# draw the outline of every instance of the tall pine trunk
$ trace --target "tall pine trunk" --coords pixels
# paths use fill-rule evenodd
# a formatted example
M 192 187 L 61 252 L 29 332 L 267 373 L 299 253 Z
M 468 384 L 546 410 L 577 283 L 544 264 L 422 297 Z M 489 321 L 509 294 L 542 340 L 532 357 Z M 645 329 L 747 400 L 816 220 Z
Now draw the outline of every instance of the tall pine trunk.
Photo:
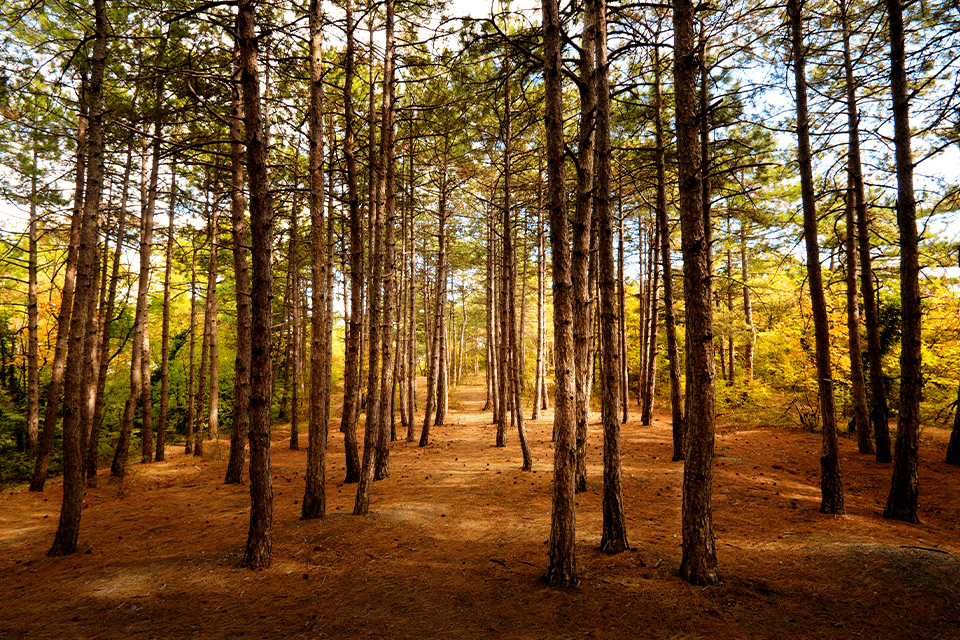
M 272 197 L 268 187 L 265 131 L 261 112 L 255 8 L 253 0 L 238 0 L 238 33 L 241 67 L 241 83 L 246 134 L 247 162 L 250 183 L 249 202 L 251 225 L 252 280 L 251 285 L 252 314 L 251 351 L 250 412 L 249 420 L 251 509 L 249 530 L 241 566 L 259 570 L 270 565 L 272 549 L 273 494 L 270 455 L 271 351 L 272 245 Z
M 79 103 L 77 138 L 77 157 L 75 165 L 75 186 L 70 231 L 70 239 L 61 291 L 61 299 L 57 319 L 57 332 L 43 421 L 41 426 L 36 460 L 29 491 L 43 491 L 52 450 L 65 371 L 74 293 L 76 284 L 77 256 L 84 213 L 84 199 L 86 190 L 88 151 L 88 126 L 90 98 L 86 73 L 81 71 L 80 86 L 78 91 Z
M 305 520 L 324 517 L 326 508 L 325 476 L 330 392 L 330 379 L 328 373 L 328 344 L 330 336 L 327 324 L 327 298 L 332 293 L 328 287 L 324 208 L 323 161 L 324 163 L 322 58 L 323 50 L 323 17 L 322 0 L 311 0 L 309 7 L 310 100 L 308 113 L 309 131 L 309 202 L 311 226 L 310 245 L 311 290 L 310 407 L 309 413 L 307 461 L 301 519 Z
M 909 90 L 906 72 L 905 32 L 901 0 L 886 0 L 890 47 L 890 85 L 893 111 L 897 190 L 897 220 L 899 232 L 900 258 L 901 338 L 900 372 L 901 380 L 897 435 L 894 453 L 894 465 L 891 488 L 883 516 L 917 523 L 918 483 L 919 407 L 922 390 L 921 353 L 921 306 L 919 286 L 919 242 L 916 220 L 916 205 L 913 180 L 913 164 L 909 118 Z
M 544 50 L 543 67 L 545 98 L 545 138 L 547 169 L 547 196 L 551 236 L 554 322 L 555 400 L 554 422 L 555 444 L 551 531 L 549 541 L 549 563 L 545 576 L 547 583 L 554 586 L 575 586 L 579 582 L 576 558 L 575 493 L 576 460 L 575 437 L 575 390 L 573 320 L 573 300 L 563 158 L 564 141 L 563 134 L 561 66 L 559 9 L 557 0 L 541 0 Z
M 791 27 L 792 52 L 796 91 L 798 151 L 808 278 L 814 323 L 816 363 L 823 438 L 820 461 L 821 475 L 821 512 L 835 514 L 845 513 L 841 476 L 829 341 L 829 326 L 821 273 L 816 210 L 809 136 L 805 67 L 805 48 L 802 29 L 802 0 L 789 0 L 787 6 Z
M 236 307 L 236 353 L 234 363 L 234 400 L 231 424 L 230 455 L 225 478 L 226 484 L 242 484 L 245 461 L 246 439 L 249 416 L 250 373 L 251 359 L 251 309 L 249 265 L 247 255 L 248 237 L 245 214 L 243 159 L 243 134 L 242 130 L 243 108 L 239 82 L 240 70 L 239 49 L 237 45 L 234 55 L 234 73 L 235 81 L 232 86 L 230 134 L 231 186 L 231 234 L 233 253 Z
M 621 401 L 621 368 L 617 340 L 618 328 L 612 221 L 610 198 L 611 174 L 610 107 L 609 69 L 607 55 L 607 16 L 606 0 L 587 0 L 596 5 L 592 12 L 595 22 L 597 72 L 596 76 L 597 96 L 596 140 L 597 162 L 595 197 L 598 235 L 597 234 L 600 295 L 600 316 L 602 353 L 602 381 L 603 465 L 603 520 L 600 550 L 610 553 L 619 553 L 629 548 L 626 533 L 621 463 Z
M 703 183 L 705 178 L 699 152 L 701 146 L 698 136 L 698 110 L 696 90 L 697 71 L 700 64 L 694 46 L 694 7 L 691 0 L 673 0 L 675 44 L 674 71 L 681 227 L 684 262 L 684 294 L 687 318 L 688 371 L 687 386 L 688 408 L 686 412 L 682 509 L 682 555 L 680 574 L 686 581 L 699 585 L 719 583 L 712 519 L 712 477 L 715 425 L 715 367 L 711 297 L 711 273 L 709 253 L 709 222 L 704 213 Z
M 345 354 L 344 391 L 340 430 L 344 433 L 346 465 L 345 483 L 358 482 L 360 475 L 360 463 L 356 433 L 356 427 L 360 390 L 360 342 L 362 327 L 363 265 L 362 223 L 360 214 L 354 141 L 354 113 L 352 92 L 353 86 L 355 46 L 354 41 L 354 28 L 352 0 L 345 0 L 346 24 L 345 82 L 343 98 L 344 114 L 344 149 L 348 194 L 350 249 L 350 304 L 349 327 Z
M 88 170 L 77 254 L 76 281 L 73 312 L 70 318 L 69 342 L 66 359 L 63 423 L 63 449 L 64 463 L 62 504 L 58 526 L 49 556 L 63 556 L 76 552 L 82 511 L 83 495 L 82 452 L 81 448 L 82 430 L 81 420 L 84 371 L 87 367 L 87 335 L 93 323 L 89 315 L 89 299 L 97 293 L 95 278 L 97 257 L 98 219 L 104 180 L 102 105 L 108 30 L 105 0 L 94 0 L 96 28 L 91 71 L 89 105 L 90 126 L 87 150 L 87 163 Z

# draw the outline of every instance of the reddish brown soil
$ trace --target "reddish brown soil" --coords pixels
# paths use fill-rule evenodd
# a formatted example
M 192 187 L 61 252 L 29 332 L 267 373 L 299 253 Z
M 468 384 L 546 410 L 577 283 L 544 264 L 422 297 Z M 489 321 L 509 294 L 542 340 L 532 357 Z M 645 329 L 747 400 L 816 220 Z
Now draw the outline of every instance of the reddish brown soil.
M 594 426 L 590 444 L 589 491 L 578 498 L 580 588 L 563 590 L 545 588 L 538 579 L 545 569 L 551 505 L 551 413 L 529 427 L 536 471 L 523 473 L 515 433 L 507 449 L 494 449 L 490 415 L 479 412 L 482 390 L 468 387 L 454 401 L 450 424 L 434 429 L 430 448 L 395 442 L 391 454 L 392 477 L 375 484 L 369 517 L 351 516 L 355 485 L 343 486 L 343 439 L 332 429 L 328 471 L 329 517 L 318 521 L 299 521 L 306 451 L 289 451 L 279 428 L 274 444 L 275 531 L 272 568 L 258 573 L 237 568 L 247 528 L 248 488 L 223 485 L 227 445 L 208 443 L 204 460 L 173 453 L 167 462 L 134 466 L 123 486 L 107 482 L 86 494 L 79 554 L 55 560 L 45 557 L 57 524 L 60 481 L 52 481 L 43 495 L 8 487 L 0 500 L 0 638 L 776 638 L 960 638 L 960 470 L 941 463 L 945 432 L 928 428 L 923 433 L 920 525 L 886 521 L 880 517 L 891 469 L 857 453 L 852 440 L 841 441 L 848 515 L 837 517 L 819 514 L 818 435 L 781 429 L 719 430 L 713 507 L 722 585 L 694 588 L 676 577 L 679 558 L 681 464 L 671 462 L 670 430 L 663 420 L 647 428 L 632 420 L 624 430 L 624 479 L 631 551 L 614 557 L 599 553 L 601 438 Z

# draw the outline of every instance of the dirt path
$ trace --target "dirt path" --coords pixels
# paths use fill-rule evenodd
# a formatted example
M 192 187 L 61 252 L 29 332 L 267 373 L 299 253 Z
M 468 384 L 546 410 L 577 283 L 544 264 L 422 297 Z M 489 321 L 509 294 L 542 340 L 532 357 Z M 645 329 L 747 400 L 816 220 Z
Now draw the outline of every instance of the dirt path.
M 545 589 L 537 580 L 545 568 L 550 513 L 552 412 L 528 424 L 535 470 L 524 474 L 515 432 L 504 449 L 496 449 L 489 413 L 481 413 L 483 388 L 466 386 L 452 400 L 449 424 L 435 428 L 430 448 L 397 442 L 391 450 L 391 477 L 374 485 L 369 517 L 350 516 L 356 485 L 343 485 L 343 437 L 331 428 L 328 471 L 328 518 L 305 523 L 298 520 L 306 452 L 287 450 L 282 428 L 276 429 L 273 452 L 275 500 L 274 564 L 268 571 L 252 572 L 236 568 L 247 529 L 248 488 L 222 485 L 227 443 L 205 446 L 210 456 L 202 460 L 174 452 L 165 463 L 134 465 L 124 486 L 108 483 L 86 493 L 79 554 L 55 560 L 44 556 L 55 531 L 60 499 L 60 481 L 51 481 L 44 495 L 7 487 L 0 501 L 0 638 L 725 638 L 960 638 L 960 470 L 940 463 L 944 432 L 927 428 L 922 445 L 920 526 L 886 521 L 878 516 L 888 487 L 890 469 L 856 453 L 855 442 L 841 441 L 848 516 L 819 515 L 818 435 L 780 429 L 724 430 L 717 437 L 715 520 L 722 585 L 692 588 L 674 576 L 679 562 L 680 464 L 671 462 L 670 426 L 661 420 L 646 428 L 633 421 L 624 430 L 624 479 L 631 551 L 615 557 L 599 553 L 601 438 L 593 425 L 589 447 L 589 489 L 577 498 L 581 587 L 569 590 Z

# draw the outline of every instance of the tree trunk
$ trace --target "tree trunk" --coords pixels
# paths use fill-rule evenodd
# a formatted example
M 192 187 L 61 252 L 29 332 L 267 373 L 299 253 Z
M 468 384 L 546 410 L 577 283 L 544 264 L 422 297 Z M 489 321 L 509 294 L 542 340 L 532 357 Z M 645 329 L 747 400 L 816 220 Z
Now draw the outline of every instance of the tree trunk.
M 380 437 L 381 398 L 380 387 L 381 378 L 380 363 L 383 324 L 390 321 L 382 311 L 386 296 L 383 290 L 384 254 L 384 221 L 383 216 L 385 207 L 384 154 L 376 153 L 373 66 L 373 56 L 371 56 L 370 79 L 370 130 L 371 196 L 369 205 L 371 234 L 370 239 L 371 273 L 368 281 L 367 320 L 369 324 L 368 343 L 368 374 L 366 404 L 366 415 L 362 467 L 353 514 L 364 515 L 368 513 L 370 488 L 375 476 L 378 441 Z M 373 21 L 371 16 L 370 23 L 371 47 L 373 40 Z
M 192 454 L 195 434 L 196 394 L 195 365 L 196 321 L 196 268 L 197 248 L 195 238 L 192 249 L 190 289 L 191 293 L 190 308 L 190 323 L 189 332 L 190 336 L 189 351 L 188 402 L 186 424 L 186 434 L 184 452 L 188 455 Z
M 676 327 L 677 323 L 674 301 L 671 244 L 667 207 L 666 156 L 664 138 L 664 121 L 660 49 L 655 46 L 654 53 L 655 154 L 657 182 L 656 203 L 656 213 L 661 233 L 660 237 L 663 280 L 664 324 L 665 326 L 670 383 L 673 461 L 683 460 L 684 455 L 684 433 L 683 394 L 680 383 L 679 350 Z
M 618 345 L 621 370 L 620 379 L 621 389 L 620 393 L 622 417 L 621 422 L 626 425 L 629 417 L 629 407 L 628 394 L 629 390 L 628 343 L 626 324 L 625 291 L 624 285 L 625 271 L 625 249 L 623 199 L 622 174 L 618 171 L 618 244 L 617 267 L 618 338 Z
M 577 465 L 576 492 L 586 491 L 586 443 L 590 405 L 590 381 L 593 372 L 591 324 L 592 318 L 590 278 L 588 273 L 591 251 L 592 210 L 593 200 L 595 155 L 594 151 L 596 106 L 595 54 L 596 22 L 593 15 L 596 11 L 596 3 L 591 1 L 584 4 L 584 22 L 579 65 L 580 111 L 577 157 L 577 173 L 571 266 L 574 299 L 573 316 L 576 374 L 576 431 Z
M 143 214 L 147 219 L 143 222 L 145 250 L 141 249 L 141 260 L 146 260 L 146 276 L 145 305 L 143 309 L 143 322 L 141 335 L 143 342 L 141 361 L 142 368 L 141 415 L 142 424 L 141 435 L 141 463 L 147 463 L 153 460 L 152 398 L 151 367 L 149 341 L 149 291 L 150 255 L 152 251 L 154 218 L 159 178 L 161 143 L 163 117 L 160 110 L 163 94 L 163 74 L 158 74 L 156 93 L 156 104 L 157 114 L 155 118 L 151 167 L 146 210 Z M 141 273 L 145 267 L 141 262 Z
M 87 175 L 82 220 L 77 253 L 76 283 L 73 312 L 70 319 L 69 343 L 65 371 L 65 390 L 63 420 L 63 446 L 64 464 L 62 505 L 56 535 L 48 555 L 54 557 L 76 553 L 82 510 L 82 494 L 83 482 L 81 441 L 82 431 L 81 419 L 84 371 L 87 367 L 86 356 L 87 334 L 93 324 L 88 314 L 90 297 L 96 295 L 96 283 L 93 276 L 96 270 L 98 231 L 98 215 L 101 202 L 104 175 L 102 109 L 104 71 L 108 30 L 105 0 L 94 0 L 96 28 L 91 71 L 89 104 L 90 126 L 88 145 Z
M 308 431 L 307 463 L 301 519 L 306 520 L 324 517 L 326 506 L 325 478 L 330 392 L 328 345 L 331 339 L 327 326 L 327 298 L 332 293 L 328 287 L 326 250 L 328 238 L 324 238 L 324 190 L 323 173 L 324 151 L 323 126 L 323 79 L 322 75 L 323 53 L 323 15 L 322 0 L 311 0 L 309 7 L 310 100 L 308 113 L 309 131 L 309 201 L 311 225 L 310 259 L 311 271 L 310 405 Z
M 235 82 L 232 87 L 230 131 L 231 189 L 231 233 L 233 254 L 236 307 L 236 352 L 234 366 L 234 400 L 231 424 L 230 455 L 225 478 L 225 484 L 242 484 L 243 477 L 249 410 L 251 353 L 251 319 L 250 278 L 247 251 L 248 237 L 245 218 L 242 122 L 243 108 L 239 83 Z M 240 70 L 239 49 L 237 45 L 234 55 L 234 77 L 239 80 Z
M 268 187 L 266 141 L 260 106 L 260 94 L 258 74 L 258 48 L 256 36 L 256 18 L 253 0 L 238 0 L 238 34 L 241 65 L 241 86 L 243 99 L 250 192 L 252 275 L 251 291 L 252 307 L 250 403 L 249 430 L 250 454 L 250 484 L 251 506 L 249 531 L 241 566 L 253 569 L 263 569 L 270 565 L 272 548 L 273 494 L 270 457 L 271 348 L 272 246 L 272 197 Z
M 866 393 L 860 335 L 859 308 L 859 293 L 857 287 L 857 269 L 855 215 L 856 204 L 856 179 L 855 174 L 859 173 L 859 137 L 854 131 L 858 126 L 858 120 L 849 28 L 849 19 L 846 0 L 841 0 L 840 5 L 843 41 L 848 123 L 848 184 L 844 203 L 846 231 L 845 245 L 846 259 L 847 320 L 851 374 L 851 392 L 853 397 L 855 430 L 858 437 L 858 448 L 860 453 L 871 454 L 876 452 L 870 437 L 870 421 Z
M 358 482 L 360 475 L 360 464 L 356 434 L 360 382 L 359 378 L 360 342 L 362 328 L 363 264 L 362 224 L 360 215 L 356 163 L 354 147 L 354 115 L 352 91 L 353 87 L 355 44 L 352 0 L 345 0 L 346 26 L 345 80 L 343 102 L 345 116 L 344 131 L 344 156 L 347 172 L 350 237 L 350 316 L 345 358 L 343 409 L 341 419 L 341 430 L 344 434 L 346 461 L 346 483 Z
M 143 201 L 140 226 L 140 264 L 135 315 L 134 340 L 132 348 L 130 370 L 130 392 L 125 405 L 120 427 L 120 431 L 111 468 L 111 477 L 124 478 L 128 460 L 130 440 L 132 433 L 137 404 L 142 402 L 144 381 L 143 351 L 144 343 L 144 327 L 148 320 L 150 260 L 153 227 L 152 212 L 148 195 Z M 142 162 L 146 169 L 147 144 L 142 147 Z M 145 189 L 141 189 L 141 195 L 144 195 Z
M 379 431 L 376 446 L 375 479 L 383 479 L 389 476 L 389 453 L 392 436 L 394 380 L 395 366 L 394 342 L 396 249 L 395 227 L 396 221 L 396 165 L 394 141 L 395 132 L 394 79 L 394 0 L 386 0 L 386 11 L 383 95 L 381 137 L 381 154 L 382 178 L 378 197 L 383 203 L 381 223 L 384 227 L 383 254 L 383 311 L 381 333 L 381 362 Z
M 596 6 L 592 9 L 595 21 L 597 72 L 596 76 L 597 96 L 596 142 L 597 156 L 595 199 L 598 231 L 601 337 L 603 357 L 602 412 L 604 448 L 603 498 L 602 503 L 603 519 L 600 549 L 608 553 L 619 553 L 629 548 L 626 532 L 621 464 L 621 383 L 620 379 L 621 369 L 617 340 L 618 328 L 612 221 L 610 201 L 611 180 L 610 105 L 609 70 L 607 55 L 607 17 L 606 0 L 587 0 Z
M 30 215 L 28 235 L 28 296 L 27 307 L 28 329 L 27 370 L 27 455 L 30 460 L 36 458 L 39 433 L 39 352 L 37 276 L 37 242 L 39 222 L 37 212 L 38 196 L 37 151 L 35 142 L 33 152 L 33 170 L 31 176 Z
M 805 53 L 802 29 L 802 0 L 788 0 L 787 9 L 791 25 L 793 66 L 796 82 L 798 157 L 801 181 L 801 188 L 808 277 L 815 331 L 817 377 L 823 436 L 820 462 L 821 472 L 821 513 L 845 514 L 838 447 L 829 341 L 829 326 L 821 273 L 817 224 L 808 123 L 805 66 Z
M 174 235 L 174 224 L 176 201 L 176 164 L 172 164 L 171 177 L 170 197 L 168 213 L 168 228 L 165 261 L 161 339 L 161 376 L 160 405 L 156 437 L 156 451 L 155 460 L 160 461 L 165 460 L 165 445 L 168 417 L 169 390 L 170 322 L 170 295 L 173 255 Z
M 899 232 L 900 258 L 901 338 L 900 372 L 901 380 L 897 435 L 894 453 L 894 465 L 891 488 L 883 516 L 917 523 L 918 481 L 919 407 L 922 390 L 921 351 L 921 304 L 919 286 L 919 257 L 910 127 L 909 122 L 909 91 L 905 65 L 905 31 L 901 0 L 886 0 L 891 55 L 890 82 L 893 110 L 895 152 L 897 181 L 897 220 Z
M 520 365 L 520 347 L 517 328 L 516 293 L 516 270 L 514 257 L 510 183 L 512 155 L 512 130 L 511 87 L 509 67 L 505 81 L 504 97 L 505 107 L 504 136 L 504 199 L 503 222 L 503 280 L 505 305 L 502 309 L 506 317 L 507 333 L 504 338 L 508 340 L 508 358 L 505 364 L 509 378 L 509 406 L 513 413 L 512 418 L 517 427 L 523 461 L 521 470 L 528 471 L 532 469 L 532 459 L 527 439 L 522 410 L 522 383 Z
M 533 405 L 531 419 L 537 421 L 540 417 L 540 411 L 545 408 L 547 392 L 546 377 L 546 327 L 545 318 L 546 296 L 546 262 L 544 220 L 544 209 L 542 199 L 542 167 L 538 173 L 537 192 L 538 201 L 537 206 L 537 335 L 536 378 L 534 386 Z
M 290 365 L 291 373 L 291 402 L 290 425 L 290 438 L 289 449 L 299 450 L 299 415 L 301 367 L 301 312 L 300 289 L 300 264 L 298 243 L 299 229 L 298 211 L 299 203 L 295 193 L 292 200 L 291 215 L 290 242 L 288 248 L 288 266 L 291 276 L 291 346 L 292 356 Z M 294 182 L 298 182 L 295 175 Z
M 123 239 L 126 227 L 127 207 L 132 160 L 133 140 L 131 136 L 127 151 L 116 240 L 107 296 L 100 333 L 97 386 L 89 439 L 87 444 L 85 468 L 88 484 L 91 488 L 97 486 L 97 479 L 99 451 L 99 430 L 105 402 L 104 396 L 110 357 L 110 347 L 114 309 L 119 278 L 120 261 L 123 248 Z
M 960 466 L 960 387 L 958 387 L 958 394 L 955 409 L 955 415 L 952 429 L 946 453 L 945 462 L 951 465 Z
M 858 441 L 859 453 L 870 454 L 876 453 L 870 435 L 870 425 L 865 386 L 860 337 L 859 306 L 858 300 L 856 246 L 854 222 L 854 207 L 852 190 L 849 183 L 845 197 L 845 212 L 846 232 L 845 243 L 846 265 L 845 277 L 846 283 L 846 303 L 851 385 L 851 392 L 854 409 L 854 423 Z
M 680 210 L 684 265 L 684 295 L 686 307 L 688 346 L 687 358 L 690 375 L 687 380 L 689 408 L 686 413 L 682 510 L 682 555 L 680 574 L 683 579 L 698 586 L 719 583 L 712 521 L 712 478 L 715 420 L 715 372 L 708 220 L 704 214 L 703 185 L 703 166 L 697 150 L 702 148 L 698 141 L 696 81 L 699 63 L 694 46 L 694 8 L 691 0 L 674 0 L 675 57 L 674 62 Z
M 659 323 L 659 284 L 660 266 L 658 261 L 660 249 L 658 243 L 660 236 L 664 232 L 658 216 L 654 223 L 654 231 L 651 241 L 650 280 L 649 299 L 649 322 L 646 364 L 647 369 L 644 374 L 645 385 L 642 393 L 641 424 L 648 426 L 651 422 L 656 387 L 658 327 Z
M 740 230 L 740 241 L 741 263 L 743 286 L 743 297 L 744 319 L 749 331 L 749 335 L 744 350 L 744 373 L 746 380 L 751 381 L 754 376 L 754 355 L 756 340 L 756 329 L 753 318 L 751 294 L 749 284 L 749 273 L 746 234 L 744 221 L 741 219 Z
M 568 224 L 565 208 L 566 199 L 563 160 L 563 132 L 559 10 L 557 0 L 542 0 L 542 26 L 544 47 L 545 133 L 553 281 L 555 386 L 555 431 L 553 493 L 548 567 L 545 576 L 547 583 L 554 586 L 576 586 L 579 582 L 576 559 L 575 494 L 576 459 L 575 442 L 575 393 L 572 289 Z
M 407 395 L 409 422 L 406 438 L 407 442 L 412 443 L 415 439 L 416 384 L 417 374 L 416 322 L 415 296 L 415 244 L 414 191 L 415 187 L 414 176 L 414 142 L 410 140 L 410 158 L 408 182 L 409 253 L 409 259 L 408 306 L 409 324 L 407 341 L 409 375 Z
M 74 203 L 70 231 L 70 243 L 65 267 L 60 306 L 57 318 L 57 336 L 51 370 L 51 374 L 35 466 L 29 489 L 34 492 L 43 491 L 52 450 L 60 400 L 61 389 L 64 378 L 74 293 L 76 284 L 77 257 L 84 210 L 88 147 L 88 112 L 90 99 L 86 73 L 81 72 L 79 96 L 80 100 L 78 118 Z

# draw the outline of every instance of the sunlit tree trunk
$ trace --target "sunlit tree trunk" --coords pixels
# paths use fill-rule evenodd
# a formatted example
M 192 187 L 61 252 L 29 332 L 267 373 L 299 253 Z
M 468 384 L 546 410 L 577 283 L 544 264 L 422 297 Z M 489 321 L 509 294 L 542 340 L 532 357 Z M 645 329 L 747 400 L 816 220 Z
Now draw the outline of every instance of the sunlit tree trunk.
M 97 487 L 97 481 L 99 450 L 99 430 L 105 402 L 105 389 L 110 357 L 110 347 L 115 303 L 119 278 L 121 257 L 123 249 L 123 240 L 126 228 L 128 194 L 133 157 L 133 141 L 131 137 L 127 150 L 115 247 L 105 306 L 102 315 L 100 335 L 96 397 L 91 422 L 91 430 L 86 451 L 86 461 L 84 466 L 89 487 Z
M 808 277 L 815 331 L 817 373 L 823 438 L 820 462 L 821 472 L 821 512 L 839 514 L 845 513 L 838 446 L 829 342 L 829 326 L 821 273 L 808 121 L 805 68 L 805 48 L 802 29 L 802 0 L 789 0 L 787 8 L 791 26 L 793 64 L 796 83 L 796 98 L 798 150 Z
M 545 102 L 545 137 L 547 172 L 547 199 L 550 218 L 553 282 L 555 385 L 555 429 L 553 494 L 549 551 L 549 563 L 545 576 L 547 583 L 554 586 L 575 586 L 579 582 L 576 559 L 575 494 L 576 459 L 575 440 L 575 397 L 572 282 L 570 272 L 570 255 L 563 160 L 563 126 L 559 10 L 557 0 L 542 0 L 543 55 Z
M 381 153 L 382 179 L 378 198 L 383 204 L 382 222 L 384 227 L 382 284 L 383 288 L 383 310 L 380 345 L 382 365 L 380 384 L 380 410 L 374 479 L 383 479 L 389 476 L 389 451 L 392 438 L 394 381 L 395 365 L 394 354 L 396 247 L 395 229 L 396 219 L 396 160 L 395 156 L 394 53 L 394 0 L 386 0 L 386 11 L 383 91 L 381 120 Z
M 192 454 L 195 436 L 196 392 L 195 357 L 196 337 L 197 277 L 196 268 L 197 250 L 195 238 L 191 255 L 190 306 L 188 377 L 186 432 L 184 452 L 188 455 Z
M 329 287 L 327 267 L 327 241 L 325 237 L 323 164 L 324 160 L 323 115 L 323 79 L 322 75 L 323 53 L 323 15 L 322 0 L 311 0 L 309 7 L 310 100 L 308 113 L 309 131 L 309 201 L 311 228 L 310 235 L 311 297 L 310 400 L 305 487 L 300 518 L 304 520 L 324 517 L 326 508 L 325 476 L 330 390 L 328 344 L 331 340 L 328 325 L 328 297 L 332 292 Z
M 597 96 L 596 142 L 597 156 L 595 200 L 596 204 L 600 299 L 600 331 L 603 355 L 602 362 L 602 413 L 604 450 L 603 495 L 602 505 L 603 519 L 600 550 L 610 553 L 619 553 L 629 548 L 626 531 L 621 463 L 621 383 L 620 379 L 621 367 L 617 342 L 618 325 L 613 244 L 613 224 L 610 201 L 611 181 L 610 104 L 609 70 L 607 55 L 607 13 L 606 0 L 587 0 L 597 4 L 593 12 L 596 26 Z
M 176 199 L 176 164 L 171 167 L 171 183 L 169 200 L 167 237 L 166 242 L 161 335 L 161 377 L 160 404 L 156 436 L 156 449 L 155 460 L 160 461 L 165 460 L 165 444 L 168 421 L 170 353 L 170 298 L 173 254 Z
M 696 88 L 697 71 L 700 64 L 694 46 L 694 7 L 691 0 L 674 0 L 674 74 L 679 182 L 679 199 L 684 262 L 684 296 L 686 305 L 688 346 L 687 358 L 690 375 L 687 380 L 689 408 L 686 412 L 682 509 L 682 554 L 680 576 L 692 584 L 707 585 L 719 582 L 712 519 L 712 477 L 715 423 L 715 371 L 708 222 L 704 215 L 703 178 L 697 122 L 698 110 Z
M 592 346 L 591 290 L 589 272 L 591 241 L 595 154 L 594 150 L 596 106 L 595 56 L 596 22 L 593 16 L 596 11 L 596 0 L 590 0 L 583 5 L 584 20 L 579 67 L 580 107 L 577 155 L 577 178 L 572 233 L 571 273 L 574 297 L 573 320 L 576 372 L 576 433 L 577 463 L 576 492 L 586 491 L 586 448 L 590 403 L 590 383 L 593 371 Z
M 142 402 L 144 382 L 143 377 L 145 368 L 143 364 L 144 326 L 149 320 L 148 316 L 150 261 L 153 225 L 152 212 L 149 203 L 146 184 L 143 184 L 141 190 L 143 204 L 141 211 L 140 234 L 140 264 L 136 306 L 134 320 L 135 324 L 130 369 L 130 390 L 121 420 L 120 431 L 111 468 L 111 476 L 119 478 L 124 477 L 128 460 L 129 447 L 137 404 Z M 148 146 L 145 142 L 142 148 L 142 180 L 147 180 L 146 163 Z M 147 139 L 144 131 L 144 141 Z
M 890 47 L 890 84 L 893 109 L 895 153 L 897 180 L 897 201 L 896 205 L 900 252 L 901 342 L 900 369 L 900 401 L 891 488 L 883 516 L 917 523 L 918 483 L 919 409 L 922 390 L 921 351 L 921 301 L 919 287 L 919 242 L 916 220 L 916 203 L 913 180 L 913 164 L 909 118 L 910 95 L 906 73 L 905 32 L 901 0 L 886 0 Z
M 341 419 L 341 430 L 344 434 L 346 461 L 346 483 L 358 482 L 360 474 L 360 463 L 356 433 L 356 426 L 360 388 L 360 340 L 362 327 L 363 265 L 362 223 L 360 214 L 354 141 L 353 81 L 355 48 L 354 41 L 354 27 L 352 0 L 346 0 L 345 6 L 346 20 L 346 49 L 344 67 L 345 83 L 343 97 L 344 115 L 344 154 L 348 192 L 350 251 L 350 305 L 349 328 L 346 346 L 344 380 L 344 395 Z
M 89 93 L 86 73 L 82 71 L 80 79 L 77 141 L 77 157 L 75 167 L 75 186 L 70 231 L 70 242 L 65 266 L 60 305 L 57 320 L 57 332 L 43 421 L 41 425 L 37 455 L 29 491 L 43 491 L 52 450 L 60 402 L 61 389 L 64 378 L 74 293 L 75 289 L 78 251 L 83 217 L 87 174 Z
M 65 390 L 63 420 L 63 451 L 64 457 L 63 494 L 58 528 L 48 556 L 61 556 L 76 553 L 82 511 L 83 495 L 81 406 L 83 399 L 83 377 L 87 362 L 86 338 L 91 326 L 91 319 L 88 314 L 90 297 L 97 293 L 95 278 L 98 234 L 98 215 L 101 202 L 104 175 L 102 109 L 104 72 L 108 31 L 105 0 L 94 0 L 96 28 L 91 71 L 89 105 L 90 127 L 88 145 L 87 175 L 81 229 L 78 244 L 74 309 L 70 319 L 69 343 L 65 371 Z

